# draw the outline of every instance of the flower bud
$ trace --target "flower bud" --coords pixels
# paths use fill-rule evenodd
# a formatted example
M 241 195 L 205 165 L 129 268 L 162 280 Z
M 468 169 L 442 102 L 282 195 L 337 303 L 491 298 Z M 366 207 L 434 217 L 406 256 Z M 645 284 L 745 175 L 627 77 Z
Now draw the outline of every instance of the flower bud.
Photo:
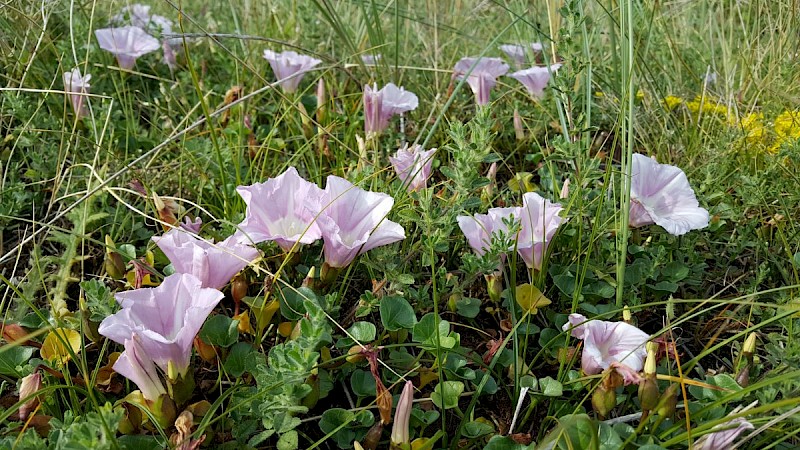
M 237 276 L 231 284 L 231 295 L 234 301 L 238 304 L 246 296 L 249 287 L 249 283 L 245 278 L 241 276 Z
M 651 341 L 646 343 L 647 356 L 646 357 L 644 367 L 644 372 L 646 376 L 651 375 L 655 375 L 657 367 L 656 366 L 657 354 L 658 348 L 658 344 Z
M 513 126 L 515 133 L 516 140 L 521 141 L 525 139 L 525 133 L 524 131 L 521 117 L 516 107 L 513 114 Z
M 19 397 L 21 401 L 35 394 L 42 389 L 42 375 L 37 371 L 27 376 L 22 379 L 19 391 Z M 22 420 L 25 420 L 31 412 L 35 410 L 39 403 L 38 397 L 33 397 L 20 407 L 19 411 L 19 415 Z
M 656 410 L 658 415 L 666 418 L 674 415 L 677 403 L 678 384 L 671 384 L 660 397 Z
M 401 394 L 394 416 L 395 421 L 392 429 L 391 438 L 391 446 L 410 445 L 409 428 L 409 424 L 411 413 L 413 406 L 414 386 L 411 381 L 407 381 Z
M 626 323 L 631 324 L 632 320 L 632 315 L 628 306 L 626 304 L 623 309 L 623 321 Z M 566 197 L 561 197 L 564 198 Z
M 654 410 L 658 405 L 660 395 L 657 383 L 654 375 L 645 375 L 644 379 L 639 385 L 638 393 L 642 409 L 645 410 Z
M 614 389 L 608 388 L 601 382 L 596 388 L 593 393 L 591 402 L 594 410 L 602 420 L 603 419 L 608 416 L 616 405 L 616 393 Z
M 502 273 L 498 272 L 492 274 L 488 274 L 484 276 L 487 284 L 487 290 L 490 298 L 494 303 L 499 304 L 500 302 L 503 289 L 502 277 Z
M 316 118 L 317 122 L 321 124 L 325 118 L 326 112 L 326 88 L 325 83 L 323 78 L 320 78 L 317 85 L 316 94 L 317 101 Z
M 747 338 L 743 346 L 742 351 L 743 355 L 751 358 L 755 351 L 756 341 L 757 336 L 755 332 L 752 332 Z
M 569 197 L 570 179 L 568 178 L 564 181 L 560 194 L 560 199 L 566 199 Z M 628 310 L 627 306 L 625 306 L 625 310 Z M 624 315 L 624 310 L 623 313 Z
M 378 447 L 383 431 L 384 425 L 382 421 L 378 421 L 373 425 L 367 433 L 363 440 L 363 450 L 374 450 Z
M 170 227 L 180 224 L 175 214 L 178 208 L 176 203 L 173 201 L 165 201 L 154 192 L 153 193 L 153 201 L 159 216 L 159 219 L 163 222 L 162 227 L 165 231 L 169 231 Z
M 316 282 L 315 284 L 316 268 L 312 266 L 305 277 L 302 282 L 301 287 L 305 287 L 309 288 L 313 290 L 315 288 Z

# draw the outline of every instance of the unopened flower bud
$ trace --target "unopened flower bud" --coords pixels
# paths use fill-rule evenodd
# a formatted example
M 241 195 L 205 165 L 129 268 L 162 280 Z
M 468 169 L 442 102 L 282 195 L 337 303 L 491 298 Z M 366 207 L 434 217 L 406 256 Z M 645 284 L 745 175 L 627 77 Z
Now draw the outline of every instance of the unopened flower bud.
M 513 114 L 513 126 L 515 133 L 516 140 L 520 141 L 525 139 L 525 133 L 524 131 L 521 117 L 516 107 Z
M 326 88 L 325 83 L 323 78 L 320 78 L 317 85 L 316 93 L 317 101 L 316 118 L 317 122 L 321 124 L 325 118 L 326 112 Z
M 632 315 L 628 306 L 626 304 L 623 309 L 623 321 L 626 323 L 631 324 L 632 320 Z M 561 197 L 564 198 L 566 197 Z
M 231 295 L 234 301 L 238 304 L 246 296 L 249 287 L 249 283 L 245 278 L 241 276 L 237 276 L 231 284 Z
M 21 401 L 35 394 L 42 389 L 42 375 L 37 371 L 27 376 L 22 379 L 19 391 L 19 397 Z M 20 407 L 19 411 L 19 415 L 22 420 L 25 420 L 32 411 L 38 406 L 39 402 L 38 397 L 33 397 Z
M 163 222 L 162 227 L 165 231 L 169 231 L 170 227 L 180 224 L 175 214 L 178 205 L 173 201 L 166 201 L 153 192 L 153 200 L 160 219 Z
M 394 416 L 395 421 L 392 429 L 391 438 L 392 445 L 399 445 L 410 444 L 409 427 L 409 422 L 413 406 L 414 386 L 411 381 L 407 381 L 401 394 Z
M 748 356 L 752 358 L 752 356 L 755 352 L 756 340 L 757 336 L 755 332 L 751 332 L 746 339 L 742 349 L 743 355 Z
M 383 431 L 384 425 L 382 421 L 377 421 L 370 429 L 367 433 L 363 440 L 363 450 L 374 450 L 378 447 Z
M 645 375 L 656 375 L 656 364 L 657 358 L 658 344 L 654 342 L 650 341 L 646 343 L 647 355 L 645 361 L 644 367 L 644 371 Z
M 316 273 L 316 269 L 313 265 L 308 272 L 306 276 L 302 282 L 301 287 L 306 287 L 312 289 L 314 289 L 316 284 L 315 279 Z
M 500 302 L 503 289 L 502 277 L 502 273 L 498 272 L 497 273 L 485 275 L 485 279 L 487 284 L 487 290 L 490 298 L 495 304 Z
M 671 417 L 674 415 L 677 403 L 678 384 L 671 384 L 660 397 L 656 410 L 658 415 L 664 417 Z
M 569 197 L 570 179 L 568 178 L 564 181 L 560 194 L 560 199 L 566 199 Z M 625 306 L 626 311 L 627 310 L 627 306 Z
M 594 411 L 603 419 L 608 416 L 616 405 L 616 393 L 614 389 L 607 388 L 604 383 L 600 383 L 594 391 L 591 400 Z

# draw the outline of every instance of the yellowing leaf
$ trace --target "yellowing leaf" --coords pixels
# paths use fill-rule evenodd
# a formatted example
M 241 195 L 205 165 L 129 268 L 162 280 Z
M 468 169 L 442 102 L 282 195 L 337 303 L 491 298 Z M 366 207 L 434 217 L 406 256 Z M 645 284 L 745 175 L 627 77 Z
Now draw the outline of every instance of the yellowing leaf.
M 80 351 L 82 343 L 80 334 L 75 330 L 64 328 L 55 328 L 48 334 L 43 343 L 40 353 L 42 358 L 51 362 L 62 365 L 69 361 L 71 357 L 70 348 L 75 355 Z
M 516 300 L 523 310 L 524 311 L 530 311 L 531 314 L 536 314 L 539 308 L 544 307 L 553 303 L 548 299 L 547 299 L 539 289 L 532 285 L 526 283 L 516 287 Z
M 238 324 L 237 327 L 239 332 L 254 335 L 254 333 L 250 323 L 250 316 L 248 310 L 244 310 L 239 314 L 232 317 L 233 320 L 238 320 Z
M 514 177 L 508 181 L 508 185 L 509 189 L 515 192 L 523 193 L 532 192 L 536 190 L 536 186 L 532 182 L 533 174 L 526 172 L 519 172 L 514 175 Z

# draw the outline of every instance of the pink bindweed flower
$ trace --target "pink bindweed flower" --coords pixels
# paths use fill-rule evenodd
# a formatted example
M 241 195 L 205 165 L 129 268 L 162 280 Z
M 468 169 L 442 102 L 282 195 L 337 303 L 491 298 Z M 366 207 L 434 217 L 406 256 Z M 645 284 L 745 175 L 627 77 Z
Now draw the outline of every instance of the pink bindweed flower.
M 410 445 L 409 428 L 409 424 L 411 413 L 413 408 L 414 386 L 412 381 L 406 381 L 395 411 L 394 422 L 391 434 L 391 445 L 401 447 L 404 445 Z
M 113 370 L 134 382 L 147 400 L 155 401 L 163 394 L 167 393 L 161 380 L 158 375 L 155 363 L 148 356 L 142 346 L 141 338 L 134 332 L 130 339 L 125 339 L 124 344 L 125 350 L 119 357 L 113 366 Z
M 129 23 L 130 25 L 142 28 L 147 28 L 151 20 L 150 11 L 151 7 L 147 5 L 135 3 L 121 8 L 120 13 L 111 18 L 111 22 L 118 25 Z
M 193 222 L 189 217 L 190 216 L 185 216 L 183 221 L 180 225 L 181 228 L 187 231 L 191 232 L 195 234 L 199 234 L 201 228 L 203 223 L 201 217 L 196 217 Z
M 511 74 L 509 76 L 517 80 L 524 85 L 524 86 L 531 95 L 535 97 L 541 97 L 544 93 L 544 89 L 551 77 L 551 74 L 556 72 L 561 66 L 561 64 L 554 64 L 548 67 L 537 66 L 527 69 L 518 71 Z
M 641 154 L 633 154 L 631 172 L 631 198 L 629 220 L 629 224 L 634 227 L 639 227 L 656 223 L 672 235 L 679 236 L 691 230 L 706 228 L 709 223 L 709 212 L 701 207 L 691 187 L 685 174 L 680 168 L 665 164 L 659 164 L 656 160 Z
M 389 159 L 399 179 L 405 183 L 409 191 L 413 191 L 426 188 L 427 180 L 430 177 L 433 163 L 433 155 L 437 149 L 424 150 L 421 145 L 413 145 L 410 150 L 407 142 L 403 147 L 399 149 L 394 156 L 390 156 Z
M 363 98 L 365 122 L 365 132 L 368 137 L 379 134 L 387 128 L 389 120 L 396 114 L 401 114 L 416 109 L 418 105 L 418 98 L 414 93 L 397 86 L 392 83 L 389 83 L 378 91 L 376 84 L 364 86 Z
M 369 65 L 373 66 L 378 64 L 378 62 L 382 59 L 382 55 L 380 54 L 362 54 L 361 59 L 364 65 Z
M 200 280 L 193 275 L 176 273 L 165 278 L 160 286 L 153 288 L 144 288 L 118 293 L 114 296 L 122 307 L 120 311 L 104 319 L 98 329 L 99 333 L 117 343 L 124 344 L 138 335 L 143 356 L 139 357 L 137 352 L 137 359 L 150 359 L 167 374 L 170 379 L 175 380 L 178 375 L 185 375 L 189 367 L 193 341 L 209 314 L 224 296 L 219 290 L 208 288 L 203 288 Z
M 703 436 L 696 441 L 695 448 L 702 450 L 725 450 L 730 449 L 733 443 L 742 432 L 754 429 L 753 425 L 742 417 L 738 417 L 713 427 L 712 430 L 717 430 Z
M 550 202 L 534 192 L 530 192 L 523 195 L 523 206 L 521 210 L 521 230 L 519 234 L 517 248 L 519 254 L 525 262 L 528 268 L 533 268 L 537 270 L 541 270 L 543 260 L 550 242 L 559 226 L 566 220 L 558 215 L 564 208 L 559 204 Z
M 527 50 L 524 45 L 514 44 L 499 45 L 500 50 L 504 52 L 508 57 L 512 59 L 517 66 L 522 66 L 526 65 L 528 59 L 526 54 Z M 529 44 L 530 51 L 531 49 L 533 53 L 540 53 L 543 49 L 543 45 L 538 42 L 533 42 Z
M 201 281 L 203 287 L 216 289 L 220 289 L 230 282 L 231 278 L 259 256 L 258 250 L 242 242 L 236 235 L 216 244 L 193 236 L 181 228 L 174 228 L 160 237 L 151 238 L 171 261 L 176 273 L 191 274 Z
M 63 78 L 65 91 L 70 94 L 70 100 L 77 118 L 82 118 L 88 116 L 87 97 L 80 94 L 89 94 L 91 86 L 90 83 L 91 77 L 90 73 L 82 77 L 79 68 L 74 68 L 72 71 L 64 73 Z
M 331 267 L 338 268 L 346 267 L 358 256 L 376 247 L 390 244 L 405 239 L 404 229 L 398 224 L 386 219 L 394 203 L 394 199 L 386 194 L 366 191 L 341 178 L 334 176 L 328 176 L 321 202 L 323 209 L 318 220 L 324 242 L 323 249 L 326 263 Z
M 492 235 L 502 232 L 508 234 L 508 227 L 507 222 L 513 218 L 518 224 L 522 210 L 518 207 L 509 207 L 505 208 L 492 208 L 488 210 L 488 214 L 476 214 L 473 216 L 457 216 L 457 221 L 460 228 L 464 234 L 470 246 L 477 255 L 481 256 L 487 252 L 491 245 Z M 513 244 L 508 250 L 513 252 Z
M 460 79 L 467 77 L 466 81 L 475 95 L 477 105 L 485 105 L 489 103 L 491 89 L 495 86 L 497 78 L 506 74 L 510 67 L 499 58 L 490 58 L 486 57 L 478 58 L 470 58 L 463 58 L 454 66 L 454 76 Z
M 323 192 L 317 185 L 302 178 L 294 167 L 290 167 L 282 174 L 263 183 L 259 183 L 248 186 L 240 186 L 236 189 L 247 205 L 245 219 L 239 226 L 239 231 L 255 243 L 274 241 L 285 251 L 290 251 L 296 243 L 310 244 L 321 238 L 322 234 L 315 219 L 321 208 L 321 200 Z
M 99 29 L 94 32 L 101 48 L 112 53 L 116 56 L 119 67 L 126 70 L 132 69 L 137 58 L 157 50 L 161 47 L 158 40 L 146 33 L 142 28 L 133 26 L 124 26 L 126 27 Z
M 622 322 L 613 322 L 597 320 L 588 320 L 584 315 L 572 313 L 569 317 L 568 322 L 562 327 L 564 331 L 570 330 L 573 337 L 584 340 L 584 347 L 582 353 L 582 370 L 588 375 L 599 374 L 616 363 L 627 366 L 634 372 L 642 371 L 647 353 L 645 345 L 649 339 L 649 335 L 632 325 Z
M 278 81 L 277 82 L 283 89 L 287 93 L 296 91 L 305 73 L 309 71 L 322 62 L 321 60 L 305 55 L 299 54 L 293 51 L 285 51 L 280 54 L 268 49 L 263 52 L 264 59 L 267 59 Z

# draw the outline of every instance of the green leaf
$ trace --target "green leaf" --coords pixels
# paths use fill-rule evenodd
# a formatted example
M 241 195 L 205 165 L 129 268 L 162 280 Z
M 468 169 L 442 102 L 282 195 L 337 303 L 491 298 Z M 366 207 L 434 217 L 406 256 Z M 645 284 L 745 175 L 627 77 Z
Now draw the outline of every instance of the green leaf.
M 333 439 L 341 449 L 352 448 L 352 443 L 365 435 L 369 427 L 373 426 L 374 420 L 374 415 L 369 411 L 363 411 L 356 413 L 340 408 L 333 408 L 325 411 L 320 419 L 319 426 L 322 431 L 327 434 L 333 433 Z
M 457 342 L 455 333 L 450 333 L 450 326 L 449 322 L 443 320 L 434 313 L 428 313 L 413 327 L 412 338 L 415 342 L 420 342 L 425 348 L 434 349 L 437 347 L 437 333 L 438 335 L 438 344 L 443 348 L 454 348 Z
M 21 346 L 4 346 L 0 352 L 0 374 L 15 377 L 20 377 L 24 375 L 17 369 L 25 365 L 31 358 L 34 352 L 34 348 Z
M 115 300 L 111 291 L 104 283 L 97 279 L 80 282 L 80 286 L 84 291 L 87 308 L 90 312 L 90 320 L 93 322 L 100 322 L 107 317 L 115 313 L 119 308 L 119 303 Z
M 508 436 L 502 436 L 496 435 L 492 437 L 484 448 L 484 450 L 528 450 L 533 449 L 533 444 L 527 446 L 520 444 L 516 442 Z
M 652 285 L 647 285 L 655 290 L 660 291 L 674 293 L 678 290 L 678 284 L 667 281 L 662 281 Z
M 234 320 L 224 315 L 219 314 L 213 316 L 207 320 L 200 332 L 200 336 L 206 343 L 223 347 L 229 347 L 238 341 L 238 320 Z
M 412 329 L 417 323 L 417 319 L 413 308 L 405 298 L 397 296 L 388 296 L 380 300 L 380 311 L 381 321 L 385 329 L 389 331 L 396 331 L 402 329 Z
M 683 262 L 674 261 L 666 264 L 662 271 L 662 273 L 669 281 L 676 282 L 682 281 L 684 279 L 689 275 L 690 271 L 689 267 L 684 264 Z
M 470 439 L 475 439 L 485 435 L 493 432 L 494 428 L 490 425 L 484 422 L 480 421 L 472 421 L 465 424 L 464 423 L 463 436 Z
M 451 409 L 457 407 L 461 395 L 464 391 L 465 385 L 459 381 L 444 381 L 437 385 L 431 395 L 432 402 L 438 407 L 442 409 Z
M 123 435 L 118 438 L 117 442 L 122 450 L 160 450 L 164 448 L 164 443 L 157 440 L 155 436 L 141 435 Z
M 253 349 L 252 345 L 244 342 L 237 342 L 231 349 L 224 363 L 224 368 L 227 373 L 234 377 L 239 377 L 247 371 L 248 360 L 252 358 L 259 358 L 263 359 L 263 355 Z M 252 354 L 256 352 L 256 356 Z
M 600 450 L 617 450 L 623 447 L 623 440 L 611 426 L 602 422 L 599 427 L 599 432 Z
M 563 387 L 561 383 L 551 377 L 546 377 L 539 379 L 539 386 L 543 395 L 551 397 L 555 397 L 563 395 Z
M 354 323 L 348 330 L 349 335 L 355 340 L 359 342 L 364 343 L 370 342 L 374 340 L 376 336 L 376 326 L 372 323 L 363 321 Z
M 456 312 L 460 315 L 464 317 L 472 319 L 476 317 L 479 313 L 481 304 L 480 300 L 473 298 L 467 297 L 463 297 L 456 301 Z
M 295 321 L 301 319 L 307 311 L 304 305 L 304 300 L 309 299 L 319 303 L 316 295 L 313 290 L 306 287 L 296 288 L 289 286 L 285 286 L 277 292 L 280 304 L 281 313 L 286 320 Z
M 277 445 L 278 450 L 296 450 L 299 446 L 298 434 L 296 430 L 292 430 L 280 436 Z
M 701 400 L 705 399 L 714 401 L 730 395 L 733 392 L 737 392 L 742 390 L 742 388 L 730 374 L 719 374 L 712 377 L 706 377 L 706 382 L 711 385 L 720 387 L 724 389 L 723 391 L 714 390 L 692 385 L 688 387 L 690 392 L 696 398 Z
M 535 449 L 550 449 L 559 448 L 570 449 L 599 450 L 599 443 L 597 423 L 586 414 L 577 414 L 564 416 L 558 419 L 558 425 L 550 432 L 545 437 Z
M 376 383 L 375 379 L 370 372 L 359 369 L 353 371 L 350 379 L 350 383 L 353 393 L 360 397 L 368 397 L 376 395 Z

